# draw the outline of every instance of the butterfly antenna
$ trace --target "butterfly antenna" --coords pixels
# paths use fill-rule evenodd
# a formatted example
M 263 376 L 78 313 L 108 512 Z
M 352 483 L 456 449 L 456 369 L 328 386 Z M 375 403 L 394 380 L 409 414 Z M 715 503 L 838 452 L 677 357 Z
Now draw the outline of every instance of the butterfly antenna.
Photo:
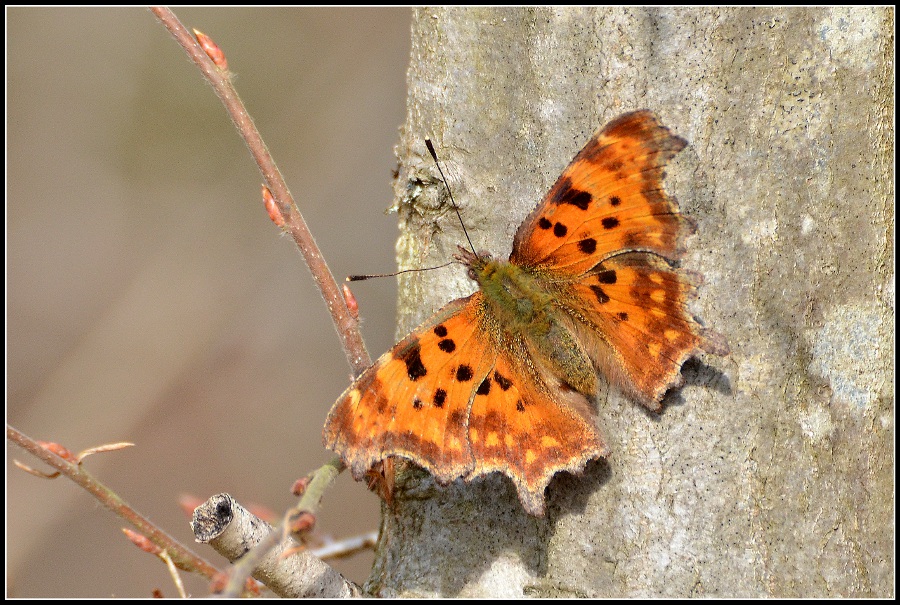
M 426 137 L 424 142 L 438 169 L 447 190 L 455 211 L 458 217 L 463 230 L 470 247 L 474 255 L 478 258 L 478 254 L 475 250 L 461 217 L 460 212 L 453 196 L 446 178 L 443 173 L 441 168 L 434 148 L 431 139 Z
M 406 273 L 425 271 L 446 267 L 456 262 L 454 261 L 439 266 L 422 268 L 417 268 L 398 271 L 393 273 L 383 274 L 352 275 L 351 275 L 346 278 L 348 282 L 368 280 L 373 278 L 390 277 Z

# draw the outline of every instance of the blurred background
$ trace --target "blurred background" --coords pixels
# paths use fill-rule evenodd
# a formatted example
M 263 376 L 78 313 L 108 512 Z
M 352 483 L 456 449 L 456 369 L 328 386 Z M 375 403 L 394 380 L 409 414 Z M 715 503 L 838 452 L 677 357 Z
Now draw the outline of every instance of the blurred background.
M 245 504 L 258 503 L 280 513 L 293 502 L 290 484 L 330 458 L 320 439 L 327 410 L 349 383 L 349 368 L 324 305 L 294 244 L 270 222 L 260 198 L 260 175 L 213 92 L 168 33 L 146 9 L 9 8 L 7 14 L 7 420 L 32 438 L 59 442 L 74 452 L 104 443 L 132 440 L 136 447 L 87 459 L 86 467 L 133 506 L 198 553 L 219 566 L 226 562 L 209 548 L 195 543 L 178 498 L 187 493 L 203 499 L 225 490 Z M 181 21 L 208 34 L 224 49 L 241 95 L 274 156 L 335 276 L 392 270 L 397 219 L 387 215 L 397 129 L 404 119 L 410 19 L 409 9 L 236 9 L 176 8 Z M 164 566 L 123 538 L 120 520 L 67 480 L 39 480 L 12 467 L 12 457 L 40 468 L 40 462 L 7 445 L 7 597 L 149 597 L 153 589 L 177 596 Z M 316 530 L 340 539 L 377 529 L 379 501 L 345 474 L 325 497 Z M 374 359 L 394 342 L 395 280 L 388 278 L 356 285 L 368 350 Z M 366 579 L 373 557 L 370 552 L 333 565 L 355 582 Z M 208 585 L 200 577 L 184 575 L 189 592 L 204 596 Z

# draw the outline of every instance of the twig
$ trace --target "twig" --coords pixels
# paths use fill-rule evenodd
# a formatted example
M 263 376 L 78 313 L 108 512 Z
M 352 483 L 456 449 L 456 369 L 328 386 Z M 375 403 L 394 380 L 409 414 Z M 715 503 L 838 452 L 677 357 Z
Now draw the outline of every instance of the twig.
M 313 518 L 318 509 L 323 494 L 342 470 L 344 466 L 340 458 L 335 458 L 312 473 L 310 481 L 298 503 L 292 509 L 288 510 L 279 524 L 248 551 L 238 560 L 229 572 L 230 576 L 228 583 L 220 596 L 226 597 L 239 595 L 248 577 L 252 575 L 271 588 L 266 580 L 256 575 L 261 561 L 269 559 L 273 554 L 266 554 L 277 545 L 283 545 L 289 532 L 290 521 L 305 516 Z M 310 557 L 309 553 L 298 553 L 298 556 Z M 319 561 L 325 568 L 332 569 L 326 564 Z M 255 544 L 248 541 L 243 544 Z M 298 582 L 296 578 L 291 582 Z M 283 552 L 283 548 L 278 551 Z
M 36 443 L 65 460 L 75 464 L 80 465 L 85 458 L 91 455 L 119 450 L 129 447 L 133 447 L 134 443 L 123 442 L 108 444 L 86 449 L 78 454 L 73 454 L 66 448 L 57 443 L 53 442 L 36 441 Z M 61 475 L 59 471 L 52 473 L 46 473 L 30 467 L 19 461 L 14 459 L 13 462 L 18 468 L 35 476 L 47 479 L 54 479 Z
M 274 528 L 245 509 L 227 494 L 220 494 L 211 498 L 196 510 L 192 524 L 197 540 L 208 543 L 218 552 L 232 561 L 238 561 L 227 579 L 227 585 L 218 597 L 234 596 L 243 588 L 246 577 L 238 578 L 246 568 L 246 563 L 257 553 L 263 553 L 262 559 L 254 560 L 252 569 L 254 577 L 279 596 L 292 598 L 303 597 L 333 598 L 359 596 L 360 592 L 358 587 L 345 579 L 330 566 L 308 552 L 298 551 L 296 542 L 286 535 L 282 527 Z M 247 546 L 255 543 L 254 548 L 248 552 Z M 282 556 L 289 551 L 291 556 Z
M 271 191 L 285 221 L 283 229 L 290 233 L 301 252 L 326 303 L 341 341 L 345 355 L 356 377 L 371 365 L 371 360 L 361 337 L 358 320 L 349 312 L 343 296 L 293 199 L 283 178 L 253 122 L 233 86 L 229 73 L 225 70 L 219 69 L 170 9 L 163 7 L 151 7 L 152 11 L 200 69 L 219 97 L 258 165 L 266 184 Z
M 159 556 L 166 564 L 167 568 L 179 594 L 180 598 L 184 599 L 187 598 L 185 589 L 176 565 L 166 550 L 163 550 Z
M 67 461 L 7 424 L 7 439 L 34 455 L 57 470 L 90 493 L 106 507 L 131 524 L 142 534 L 169 554 L 172 560 L 179 568 L 192 572 L 197 572 L 211 579 L 220 573 L 214 566 L 192 552 L 136 511 L 110 489 L 91 476 L 81 465 Z
M 374 531 L 365 534 L 337 541 L 332 541 L 310 551 L 310 553 L 324 560 L 329 559 L 336 559 L 349 557 L 359 552 L 372 549 L 376 543 L 378 538 L 378 532 Z

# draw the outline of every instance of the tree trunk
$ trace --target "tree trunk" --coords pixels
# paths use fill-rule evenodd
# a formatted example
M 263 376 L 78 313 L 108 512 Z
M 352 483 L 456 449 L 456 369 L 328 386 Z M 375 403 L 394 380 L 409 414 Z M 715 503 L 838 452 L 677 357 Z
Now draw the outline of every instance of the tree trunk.
M 730 358 L 708 357 L 685 365 L 687 384 L 658 415 L 648 413 L 610 388 L 599 394 L 599 422 L 612 450 L 608 459 L 589 464 L 583 476 L 559 475 L 547 489 L 548 513 L 543 519 L 524 514 L 511 481 L 497 475 L 440 488 L 421 472 L 400 471 L 395 504 L 384 510 L 382 536 L 368 590 L 381 595 L 673 597 L 891 597 L 893 589 L 893 245 L 892 8 L 756 9 L 423 9 L 414 12 L 408 112 L 398 148 L 397 206 L 402 232 L 397 251 L 402 269 L 445 263 L 465 238 L 424 147 L 425 136 L 433 138 L 474 246 L 505 257 L 517 227 L 595 130 L 621 113 L 646 107 L 691 144 L 671 163 L 665 185 L 698 228 L 682 266 L 706 275 L 694 312 L 731 342 Z M 462 269 L 457 266 L 401 278 L 401 332 L 408 331 L 444 302 L 473 290 Z

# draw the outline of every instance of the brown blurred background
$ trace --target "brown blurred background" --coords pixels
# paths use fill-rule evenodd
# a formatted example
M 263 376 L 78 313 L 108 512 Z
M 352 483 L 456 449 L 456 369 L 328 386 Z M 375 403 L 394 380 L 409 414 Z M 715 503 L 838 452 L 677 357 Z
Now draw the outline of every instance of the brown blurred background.
M 204 498 L 226 490 L 244 503 L 260 503 L 280 513 L 291 504 L 290 483 L 329 458 L 321 443 L 321 428 L 330 405 L 348 384 L 349 371 L 327 312 L 291 239 L 278 236 L 259 199 L 260 175 L 212 91 L 161 25 L 144 9 L 11 8 L 7 12 L 7 377 L 7 420 L 31 437 L 59 442 L 74 451 L 109 442 L 134 441 L 137 447 L 88 459 L 87 468 L 155 522 L 217 565 L 225 562 L 207 547 L 196 545 L 177 500 L 184 492 Z M 184 9 L 175 10 L 185 24 L 208 33 L 226 51 L 239 91 L 282 170 L 335 276 L 394 268 L 395 217 L 383 213 L 391 202 L 392 147 L 404 117 L 410 17 L 408 9 Z M 154 587 L 176 596 L 164 566 L 123 539 L 120 521 L 70 482 L 38 480 L 11 467 L 11 457 L 41 466 L 23 451 L 7 446 L 7 597 L 149 597 Z M 326 496 L 317 529 L 339 538 L 377 529 L 378 500 L 361 485 L 344 475 Z M 369 351 L 374 358 L 393 344 L 395 281 L 384 278 L 356 286 Z M 364 581 L 373 558 L 369 553 L 335 565 L 352 580 Z M 195 595 L 206 594 L 206 582 L 188 575 L 187 588 Z

